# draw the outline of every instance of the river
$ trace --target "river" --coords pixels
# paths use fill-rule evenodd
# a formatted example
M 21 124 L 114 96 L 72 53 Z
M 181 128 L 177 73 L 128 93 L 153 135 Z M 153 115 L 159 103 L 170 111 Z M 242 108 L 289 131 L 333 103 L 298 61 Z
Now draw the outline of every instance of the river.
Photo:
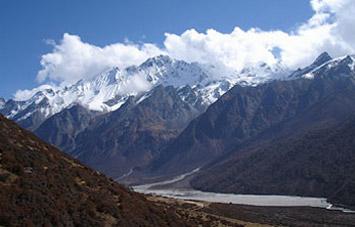
M 325 199 L 327 198 L 294 196 L 276 195 L 260 195 L 240 194 L 218 193 L 201 191 L 188 188 L 161 187 L 165 185 L 171 185 L 174 183 L 181 181 L 197 172 L 200 169 L 196 169 L 190 172 L 180 175 L 170 180 L 136 186 L 132 187 L 135 191 L 146 194 L 152 194 L 179 199 L 203 201 L 221 203 L 228 203 L 244 205 L 265 206 L 284 206 L 291 207 L 302 206 L 322 208 L 345 211 L 343 212 L 353 212 L 353 211 L 334 206 Z

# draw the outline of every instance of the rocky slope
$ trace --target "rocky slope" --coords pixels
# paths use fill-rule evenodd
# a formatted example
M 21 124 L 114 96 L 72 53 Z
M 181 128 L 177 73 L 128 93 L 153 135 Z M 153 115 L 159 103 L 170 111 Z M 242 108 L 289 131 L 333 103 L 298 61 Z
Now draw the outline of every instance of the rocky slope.
M 201 112 L 198 109 L 182 100 L 177 91 L 174 87 L 157 86 L 144 99 L 131 97 L 127 101 L 121 108 L 113 112 L 98 117 L 81 133 L 75 139 L 76 146 L 66 151 L 94 168 L 104 172 L 115 178 L 120 178 L 122 175 L 130 173 L 133 169 L 142 167 L 150 163 L 153 158 L 159 155 L 160 147 L 165 145 L 169 141 L 177 136 L 191 120 Z
M 198 175 L 190 181 L 192 186 L 198 189 L 210 191 L 255 194 L 280 194 L 325 197 L 335 204 L 344 204 L 351 207 L 355 207 L 354 194 L 354 180 L 355 156 L 354 143 L 355 123 L 354 119 L 355 107 L 353 100 L 355 96 L 355 75 L 354 60 L 352 56 L 346 56 L 341 58 L 330 60 L 323 64 L 292 80 L 282 81 L 276 81 L 253 87 L 243 87 L 237 86 L 233 88 L 214 104 L 209 107 L 207 111 L 192 122 L 181 135 L 168 146 L 164 158 L 158 159 L 152 169 L 160 173 L 170 173 L 175 174 L 181 171 L 186 171 L 203 166 Z
M 236 83 L 247 85 L 254 85 L 271 79 L 283 77 L 287 69 L 279 65 L 269 66 L 265 64 L 261 64 L 244 69 L 240 72 L 219 72 L 213 65 L 204 65 L 171 59 L 167 56 L 157 56 L 146 61 L 140 65 L 123 69 L 115 68 L 109 69 L 91 79 L 85 79 L 71 85 L 63 86 L 43 85 L 30 91 L 25 97 L 17 95 L 16 99 L 8 100 L 0 109 L 0 113 L 17 122 L 22 126 L 33 131 L 44 140 L 51 143 L 92 166 L 116 178 L 129 173 L 135 168 L 139 168 L 146 165 L 160 154 L 160 149 L 181 132 L 193 118 L 205 111 L 207 107 L 232 87 Z
M 88 127 L 95 117 L 99 115 L 99 113 L 95 111 L 91 111 L 85 108 L 80 105 L 75 105 L 58 113 L 46 120 L 34 131 L 36 135 L 48 142 L 55 145 L 61 149 L 68 152 L 75 149 L 76 145 L 76 139 L 77 135 Z
M 147 200 L 141 195 L 127 189 L 101 174 L 86 167 L 55 148 L 43 142 L 33 135 L 0 115 L 0 199 L 1 203 L 0 210 L 0 225 L 5 226 L 196 226 L 199 222 L 188 222 L 176 216 L 174 209 L 155 205 Z
M 158 85 L 168 86 L 172 86 L 181 91 L 179 93 L 183 99 L 188 98 L 185 93 L 185 86 L 190 87 L 193 95 L 198 97 L 196 100 L 186 99 L 186 101 L 193 105 L 198 105 L 205 108 L 216 100 L 231 87 L 236 83 L 246 84 L 251 85 L 261 83 L 271 79 L 284 77 L 287 73 L 288 69 L 280 65 L 276 65 L 270 66 L 266 64 L 260 64 L 253 67 L 246 68 L 239 72 L 229 72 L 218 70 L 214 65 L 204 65 L 197 63 L 189 63 L 162 55 L 148 59 L 140 65 L 135 65 L 121 69 L 116 67 L 110 68 L 91 78 L 81 80 L 73 84 L 59 85 L 42 85 L 38 87 L 16 95 L 14 99 L 8 100 L 4 105 L 0 105 L 0 112 L 7 117 L 16 121 L 26 128 L 33 130 L 37 128 L 45 120 L 57 113 L 78 104 L 92 111 L 109 112 L 119 109 L 127 100 L 130 96 L 142 96 Z
M 331 203 L 344 205 L 355 208 L 355 117 L 351 118 L 334 127 L 326 127 L 322 129 L 314 129 L 300 135 L 272 140 L 267 143 L 250 146 L 241 150 L 224 160 L 211 166 L 196 177 L 191 182 L 194 187 L 202 190 L 250 194 L 279 194 L 309 196 L 324 197 L 329 199 Z
M 354 113 L 355 105 L 352 100 L 355 95 L 355 74 L 353 59 L 350 55 L 342 58 L 330 60 L 317 66 L 313 66 L 313 70 L 292 80 L 276 81 L 253 87 L 237 85 L 229 91 L 207 109 L 207 111 L 192 121 L 184 131 L 162 151 L 162 155 L 152 164 L 152 169 L 157 175 L 171 173 L 172 175 L 192 170 L 224 156 L 255 141 L 259 143 L 281 136 L 285 136 L 304 132 L 313 127 L 329 126 L 338 123 Z
M 198 105 L 206 106 L 213 102 L 232 86 L 231 80 L 226 77 L 220 76 L 216 78 L 206 68 L 196 63 L 189 63 L 172 59 L 167 56 L 158 56 L 150 59 L 138 66 L 132 66 L 124 69 L 120 69 L 116 67 L 109 69 L 90 79 L 81 80 L 76 83 L 64 86 L 44 85 L 26 92 L 26 95 L 18 95 L 13 99 L 8 100 L 3 106 L 0 106 L 0 112 L 7 117 L 16 121 L 26 128 L 33 130 L 37 128 L 42 122 L 55 114 L 73 106 L 79 104 L 89 110 L 103 112 L 110 112 L 119 109 L 127 100 L 130 96 L 142 96 L 158 85 L 169 86 L 182 89 L 186 86 L 190 86 L 193 93 L 200 98 L 193 104 Z M 182 99 L 185 92 L 181 91 Z

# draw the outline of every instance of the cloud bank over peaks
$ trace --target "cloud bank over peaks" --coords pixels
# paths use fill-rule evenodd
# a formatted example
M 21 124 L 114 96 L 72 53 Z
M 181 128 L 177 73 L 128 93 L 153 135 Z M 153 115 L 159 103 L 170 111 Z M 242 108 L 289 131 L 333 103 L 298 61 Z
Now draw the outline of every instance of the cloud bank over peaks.
M 355 2 L 351 0 L 311 0 L 310 5 L 314 11 L 314 15 L 308 20 L 292 31 L 288 32 L 279 30 L 265 31 L 258 28 L 252 28 L 246 31 L 236 26 L 231 33 L 222 33 L 210 28 L 205 32 L 199 32 L 194 29 L 187 30 L 180 35 L 176 34 L 166 33 L 164 42 L 161 48 L 151 43 L 138 44 L 132 43 L 116 43 L 102 47 L 83 42 L 79 36 L 65 33 L 61 41 L 54 44 L 52 52 L 43 55 L 41 61 L 42 68 L 38 73 L 37 78 L 39 82 L 48 81 L 63 83 L 71 83 L 81 79 L 90 78 L 111 67 L 117 66 L 121 68 L 139 64 L 151 57 L 164 54 L 176 59 L 214 65 L 220 69 L 226 69 L 227 72 L 240 70 L 263 62 L 269 65 L 280 64 L 293 69 L 310 64 L 321 52 L 326 51 L 335 57 L 354 53 L 355 45 L 355 21 L 353 17 L 355 13 Z
M 148 58 L 164 53 L 160 49 L 153 44 L 147 43 L 142 45 L 127 43 L 117 43 L 101 47 L 83 42 L 79 36 L 69 34 L 65 33 L 59 44 L 54 43 L 53 51 L 42 56 L 40 64 L 41 62 L 42 69 L 38 72 L 37 79 L 40 83 L 48 79 L 52 81 L 72 83 L 85 78 L 91 78 L 96 75 L 109 68 L 114 67 L 122 68 L 142 62 Z

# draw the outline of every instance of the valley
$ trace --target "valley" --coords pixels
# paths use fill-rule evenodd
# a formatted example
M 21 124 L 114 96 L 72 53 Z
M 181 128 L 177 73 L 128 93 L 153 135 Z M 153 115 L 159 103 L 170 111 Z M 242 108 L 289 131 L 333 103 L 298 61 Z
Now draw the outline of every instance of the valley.
M 242 205 L 270 207 L 308 207 L 321 208 L 329 210 L 337 210 L 346 213 L 355 213 L 355 211 L 341 207 L 335 206 L 327 201 L 327 198 L 306 197 L 300 196 L 274 195 L 241 194 L 223 193 L 219 193 L 203 191 L 200 191 L 193 188 L 190 181 L 194 181 L 194 175 L 198 174 L 198 169 L 194 170 L 194 171 L 178 176 L 173 179 L 149 184 L 138 185 L 131 187 L 137 192 L 150 195 L 153 195 L 182 200 L 207 202 L 212 203 L 218 203 Z
M 161 197 L 154 195 L 149 195 L 147 199 L 163 205 L 168 204 L 178 208 L 177 209 L 191 217 L 200 217 L 220 220 L 219 226 L 239 226 L 252 227 L 285 226 L 312 226 L 321 227 L 325 225 L 330 226 L 355 226 L 355 215 L 351 213 L 345 213 L 341 211 L 329 210 L 311 207 L 269 207 L 216 203 L 204 202 L 189 200 L 184 200 Z
M 355 0 L 162 0 L 104 0 L 60 0 L 54 1 L 0 0 L 0 227 L 269 227 L 355 227 Z
M 258 223 L 269 225 L 289 225 L 292 219 L 296 225 L 320 223 L 320 217 L 326 218 L 331 226 L 336 224 L 348 226 L 353 219 L 354 202 L 355 140 L 355 105 L 353 101 L 355 94 L 355 72 L 353 56 L 346 56 L 332 59 L 327 53 L 323 53 L 309 66 L 290 73 L 285 71 L 257 68 L 263 79 L 256 77 L 247 83 L 242 82 L 243 75 L 233 81 L 227 78 L 223 81 L 214 81 L 205 67 L 161 56 L 149 59 L 141 65 L 120 70 L 106 71 L 93 80 L 78 82 L 62 90 L 45 89 L 37 92 L 27 100 L 9 100 L 2 103 L 0 112 L 35 134 L 45 141 L 64 150 L 69 157 L 74 157 L 97 171 L 110 177 L 109 182 L 118 181 L 142 197 L 154 202 L 152 206 L 158 205 L 171 210 L 171 218 L 182 217 L 181 221 L 187 224 L 202 222 L 228 226 L 251 225 Z M 144 91 L 129 92 L 122 96 L 122 86 L 134 76 L 140 76 L 152 85 Z M 73 92 L 80 98 L 69 100 L 65 96 L 74 97 Z M 306 213 L 313 214 L 305 221 Z M 111 222 L 119 220 L 115 215 Z M 270 79 L 264 75 L 274 75 Z M 99 97 L 102 103 L 97 106 Z M 255 212 L 261 215 L 256 217 Z

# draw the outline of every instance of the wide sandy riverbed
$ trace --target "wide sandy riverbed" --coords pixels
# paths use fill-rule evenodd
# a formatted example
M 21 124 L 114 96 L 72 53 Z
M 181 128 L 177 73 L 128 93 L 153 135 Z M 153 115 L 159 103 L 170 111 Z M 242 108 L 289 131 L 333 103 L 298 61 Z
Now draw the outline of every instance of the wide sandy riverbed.
M 350 212 L 352 211 L 335 207 L 324 198 L 294 196 L 274 195 L 259 195 L 237 194 L 205 192 L 188 188 L 173 188 L 174 183 L 182 181 L 195 173 L 200 169 L 195 170 L 176 177 L 170 180 L 163 181 L 154 183 L 135 186 L 133 188 L 135 191 L 146 194 L 153 194 L 167 197 L 180 199 L 212 202 L 217 203 L 228 203 L 245 205 L 264 206 L 278 206 L 297 207 L 302 206 L 344 210 L 342 211 Z

